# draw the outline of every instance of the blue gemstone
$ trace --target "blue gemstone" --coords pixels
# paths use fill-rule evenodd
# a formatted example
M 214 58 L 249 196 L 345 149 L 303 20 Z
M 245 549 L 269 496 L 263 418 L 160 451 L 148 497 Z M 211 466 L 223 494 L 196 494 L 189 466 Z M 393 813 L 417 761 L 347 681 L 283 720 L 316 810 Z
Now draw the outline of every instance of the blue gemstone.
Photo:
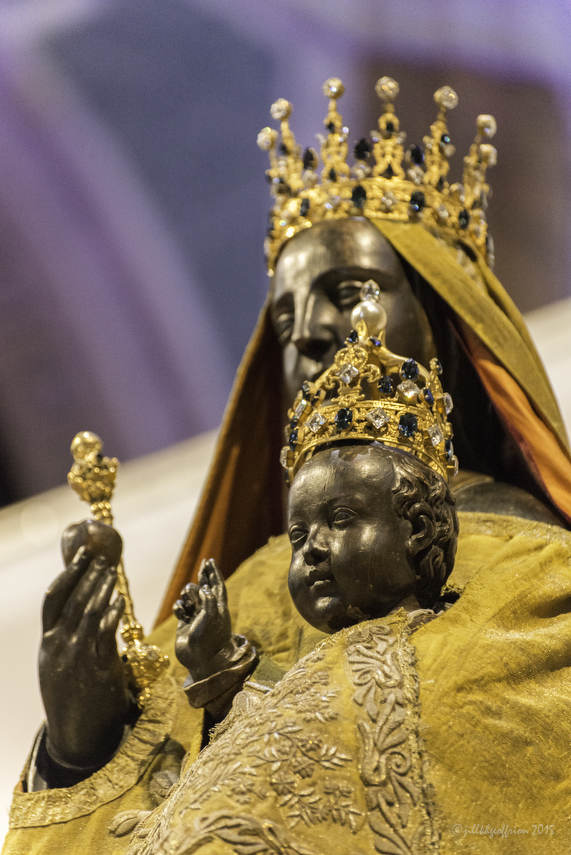
M 370 142 L 365 138 L 361 138 L 356 144 L 354 148 L 354 155 L 356 159 L 361 160 L 366 160 L 372 149 Z
M 356 330 L 352 329 L 349 333 L 346 338 L 347 343 L 356 343 L 358 340 L 358 334 Z
M 372 344 L 376 347 L 380 347 L 382 344 L 382 343 L 378 338 L 374 337 L 370 337 L 369 339 Z
M 426 387 L 423 391 L 423 393 L 424 397 L 430 407 L 432 407 L 434 403 L 434 398 L 432 393 L 430 389 Z
M 417 431 L 418 427 L 418 423 L 416 415 L 409 413 L 405 413 L 400 417 L 399 424 L 399 431 L 405 438 L 411 438 Z
M 419 213 L 424 209 L 425 205 L 425 194 L 421 191 L 415 191 L 411 194 L 410 201 L 410 206 L 414 212 Z
M 442 375 L 443 371 L 443 368 L 441 363 L 439 359 L 434 359 L 433 361 L 433 365 L 435 370 L 438 375 Z
M 329 121 L 325 126 L 327 130 L 331 133 L 334 133 L 336 129 L 335 123 L 333 121 Z
M 363 207 L 367 197 L 367 194 L 365 190 L 361 185 L 357 185 L 353 190 L 351 195 L 352 201 L 355 206 L 359 208 Z
M 461 229 L 465 229 L 468 227 L 470 220 L 470 215 L 466 209 L 462 209 L 459 213 L 458 218 L 458 224 Z
M 309 210 L 310 206 L 310 202 L 308 198 L 302 198 L 300 206 L 300 212 L 301 216 L 306 216 Z
M 298 439 L 298 429 L 294 429 L 290 432 L 288 442 L 289 442 L 289 446 L 291 450 L 294 450 Z
M 292 431 L 297 427 L 298 423 L 298 419 L 294 416 L 290 421 L 289 425 L 290 429 L 290 431 Z
M 401 374 L 404 379 L 415 380 L 418 376 L 418 366 L 415 360 L 411 358 L 406 360 L 402 365 L 400 370 Z
M 441 138 L 441 142 L 445 145 L 448 145 L 451 141 L 451 139 L 449 135 L 447 134 L 442 134 Z
M 393 381 L 389 376 L 386 376 L 381 378 L 378 385 L 379 391 L 384 395 L 391 397 L 395 397 L 395 385 Z
M 335 421 L 338 431 L 346 429 L 351 425 L 353 418 L 353 414 L 351 410 L 347 408 L 342 408 L 337 411 L 335 418 Z
M 410 146 L 408 151 L 411 161 L 415 164 L 421 166 L 424 162 L 424 154 L 420 146 L 416 145 Z
M 309 147 L 304 150 L 303 156 L 303 168 L 307 170 L 308 169 L 314 169 L 317 165 L 317 157 L 316 153 L 314 149 Z

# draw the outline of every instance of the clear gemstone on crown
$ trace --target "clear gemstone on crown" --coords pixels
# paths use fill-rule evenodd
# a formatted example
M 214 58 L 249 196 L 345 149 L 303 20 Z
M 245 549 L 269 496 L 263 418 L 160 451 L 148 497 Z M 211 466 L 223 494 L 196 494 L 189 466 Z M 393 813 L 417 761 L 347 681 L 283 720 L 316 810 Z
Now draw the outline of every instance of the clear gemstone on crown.
M 267 151 L 269 151 L 275 141 L 276 135 L 276 131 L 268 127 L 264 127 L 258 134 L 257 139 L 257 144 L 260 149 Z
M 377 283 L 373 280 L 369 280 L 364 283 L 360 290 L 360 294 L 361 300 L 371 300 L 379 302 L 381 299 L 381 291 Z
M 270 111 L 272 118 L 276 120 L 282 120 L 288 118 L 291 114 L 292 106 L 286 99 L 280 98 L 272 104 Z
M 319 433 L 319 432 L 326 423 L 326 419 L 317 411 L 310 418 L 307 423 L 310 430 L 315 434 Z
M 444 438 L 443 434 L 440 428 L 437 424 L 434 424 L 429 426 L 427 431 L 433 446 L 436 447 L 441 444 L 441 443 Z
M 381 198 L 381 205 L 383 209 L 388 212 L 396 205 L 398 201 L 396 197 L 391 191 L 386 191 Z
M 323 85 L 323 92 L 326 97 L 335 99 L 341 97 L 345 91 L 343 83 L 339 78 L 334 77 L 327 79 Z
M 294 413 L 294 418 L 299 419 L 307 407 L 309 402 L 303 398 L 295 408 Z
M 408 402 L 412 402 L 416 401 L 420 392 L 419 386 L 411 380 L 405 380 L 398 385 L 397 389 L 403 399 Z
M 491 139 L 495 136 L 497 129 L 497 124 L 494 116 L 487 114 L 482 114 L 477 117 L 477 128 L 487 139 Z
M 454 89 L 449 86 L 443 86 L 438 89 L 434 95 L 434 99 L 437 104 L 447 110 L 451 110 L 456 108 L 459 102 L 458 96 Z
M 375 91 L 380 99 L 392 101 L 399 95 L 399 84 L 392 78 L 388 76 L 383 76 L 377 80 L 375 87 Z
M 381 407 L 375 407 L 366 413 L 366 419 L 372 424 L 374 428 L 378 430 L 387 425 L 390 420 L 389 414 Z
M 350 385 L 359 375 L 359 370 L 353 365 L 349 363 L 344 363 L 346 364 L 341 365 L 337 373 L 339 377 L 345 385 Z

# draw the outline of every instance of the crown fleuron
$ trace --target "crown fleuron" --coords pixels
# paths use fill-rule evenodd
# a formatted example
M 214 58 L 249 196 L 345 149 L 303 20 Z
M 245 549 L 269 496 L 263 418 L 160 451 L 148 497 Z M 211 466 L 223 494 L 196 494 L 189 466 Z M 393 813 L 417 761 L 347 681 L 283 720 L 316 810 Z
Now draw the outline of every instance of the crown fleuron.
M 453 407 L 451 395 L 443 391 L 439 376 L 442 370 L 438 359 L 432 359 L 428 370 L 414 359 L 400 356 L 387 349 L 385 342 L 386 314 L 380 302 L 380 289 L 372 279 L 362 285 L 361 300 L 353 309 L 352 322 L 354 326 L 332 364 L 313 382 L 305 381 L 288 414 L 289 421 L 285 429 L 286 445 L 282 448 L 280 461 L 291 481 L 302 464 L 321 448 L 344 441 L 376 442 L 411 453 L 446 480 L 458 471 L 458 462 L 452 443 L 452 427 L 447 418 Z
M 448 130 L 447 113 L 458 105 L 458 96 L 450 86 L 443 86 L 433 94 L 439 110 L 422 145 L 404 146 L 405 138 L 394 106 L 400 87 L 391 77 L 381 77 L 374 88 L 384 106 L 376 131 L 354 144 L 354 166 L 347 163 L 349 129 L 343 125 L 337 102 L 344 92 L 343 83 L 337 78 L 329 78 L 322 87 L 329 104 L 324 122 L 326 134 L 320 137 L 320 154 L 313 148 L 299 149 L 289 123 L 293 105 L 281 98 L 271 106 L 271 117 L 280 123 L 280 132 L 265 126 L 258 135 L 258 146 L 269 153 L 270 166 L 266 173 L 274 200 L 265 248 L 269 272 L 273 272 L 278 253 L 284 242 L 300 231 L 324 220 L 356 216 L 422 223 L 427 229 L 460 241 L 482 254 L 489 264 L 493 265 L 493 249 L 485 214 L 490 189 L 486 179 L 486 169 L 496 163 L 496 149 L 488 142 L 496 133 L 496 122 L 492 115 L 478 115 L 476 136 L 464 161 L 463 182 L 450 184 L 448 180 L 449 160 L 455 152 Z

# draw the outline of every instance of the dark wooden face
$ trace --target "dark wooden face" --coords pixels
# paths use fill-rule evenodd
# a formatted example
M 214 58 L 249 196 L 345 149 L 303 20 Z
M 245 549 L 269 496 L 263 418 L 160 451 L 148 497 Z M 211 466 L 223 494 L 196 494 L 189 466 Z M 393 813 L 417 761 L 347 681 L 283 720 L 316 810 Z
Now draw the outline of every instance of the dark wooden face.
M 271 312 L 275 330 L 283 350 L 286 401 L 291 402 L 304 379 L 314 379 L 328 366 L 351 328 L 351 311 L 360 298 L 360 286 L 369 279 L 374 279 L 381 289 L 383 305 L 388 315 L 387 344 L 394 352 L 413 357 L 425 364 L 436 353 L 428 320 L 419 302 L 413 294 L 399 258 L 389 243 L 368 220 L 355 218 L 321 223 L 298 234 L 285 245 L 278 260 L 271 290 Z
M 374 446 L 345 446 L 322 450 L 303 465 L 292 483 L 289 500 L 288 529 L 292 552 L 288 583 L 296 608 L 309 623 L 326 632 L 333 632 L 366 617 L 378 617 L 386 614 L 414 591 L 416 577 L 407 557 L 406 542 L 411 532 L 411 524 L 397 516 L 393 506 L 392 488 L 394 483 L 393 450 Z

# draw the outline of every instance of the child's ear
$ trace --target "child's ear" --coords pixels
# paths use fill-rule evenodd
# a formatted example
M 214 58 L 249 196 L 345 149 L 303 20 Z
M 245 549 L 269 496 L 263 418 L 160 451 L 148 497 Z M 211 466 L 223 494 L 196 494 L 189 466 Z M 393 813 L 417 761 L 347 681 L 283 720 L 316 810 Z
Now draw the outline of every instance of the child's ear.
M 412 556 L 416 556 L 420 552 L 426 549 L 434 542 L 436 533 L 434 520 L 431 516 L 421 513 L 416 516 L 414 520 L 414 527 L 413 532 L 409 538 L 407 545 Z
M 423 607 L 430 607 L 437 596 L 441 585 L 442 567 L 444 560 L 444 551 L 435 543 L 437 531 L 434 520 L 424 514 L 419 514 L 415 520 L 415 530 L 408 540 L 409 559 L 415 574 L 416 584 L 416 596 Z

